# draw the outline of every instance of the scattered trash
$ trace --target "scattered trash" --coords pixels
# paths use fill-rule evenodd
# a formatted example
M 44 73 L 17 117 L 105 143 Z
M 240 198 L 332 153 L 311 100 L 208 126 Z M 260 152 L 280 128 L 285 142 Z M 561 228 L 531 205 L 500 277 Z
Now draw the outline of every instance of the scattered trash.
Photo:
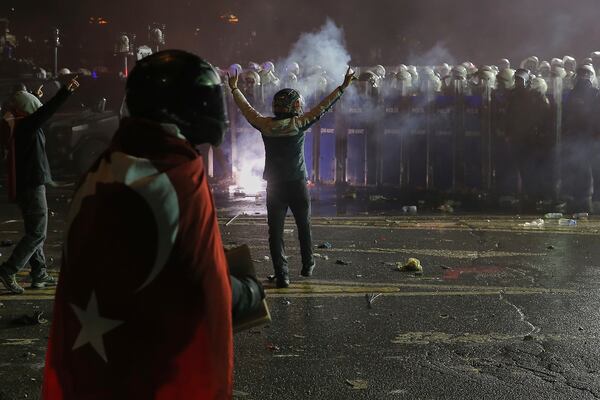
M 440 314 L 439 318 L 440 316 L 440 318 L 445 319 L 449 318 L 449 315 L 447 314 Z
M 421 272 L 422 274 L 423 270 L 423 269 L 419 260 L 415 258 L 409 258 L 405 264 L 401 266 L 401 263 L 397 263 L 397 269 L 400 271 Z
M 352 262 L 348 262 L 343 260 L 337 259 L 335 263 L 335 264 L 342 265 L 350 265 L 351 263 Z
M 294 231 L 294 229 L 284 229 L 284 234 L 292 234 Z
M 376 299 L 382 295 L 382 293 L 376 293 L 378 294 L 372 293 L 367 293 L 369 294 L 365 294 L 365 300 L 366 298 L 368 308 L 372 308 L 372 305 Z
M 370 195 L 369 197 L 369 201 L 375 202 L 376 201 L 384 201 L 388 200 L 388 198 L 382 195 Z
M 563 217 L 563 214 L 561 213 L 546 213 L 544 216 L 545 219 L 559 219 Z
M 358 274 L 357 273 L 356 278 L 361 278 L 364 276 L 360 274 Z
M 20 317 L 13 320 L 12 323 L 16 325 L 26 326 L 46 324 L 48 321 L 42 317 L 44 313 L 41 311 L 37 311 L 30 315 L 24 315 Z
M 264 257 L 263 255 L 263 261 L 270 261 L 270 257 L 265 255 Z
M 342 197 L 345 199 L 356 199 L 357 195 L 356 191 L 348 191 L 344 193 Z
M 280 347 L 276 345 L 272 344 L 268 344 L 270 345 L 267 345 L 267 349 L 274 352 L 280 351 Z
M 418 209 L 417 210 L 417 206 L 416 206 L 412 205 L 414 206 L 404 206 L 402 207 L 402 211 L 403 213 L 416 214 Z
M 325 260 L 329 260 L 329 256 L 325 255 L 321 257 Z
M 589 213 L 585 213 L 579 213 L 573 214 L 573 219 L 585 219 L 589 218 Z
M 332 247 L 331 243 L 327 242 L 323 242 L 317 246 L 317 248 L 322 249 L 331 249 Z
M 9 239 L 5 239 L 0 242 L 0 246 L 3 247 L 9 247 L 14 245 L 14 243 L 13 241 Z
M 285 298 L 282 302 L 283 305 L 290 305 L 291 303 L 292 302 L 286 299 Z
M 452 213 L 454 212 L 454 208 L 450 204 L 446 203 L 438 207 L 438 210 L 444 213 Z
M 554 247 L 556 246 L 551 245 L 547 246 L 547 248 L 548 250 L 552 250 L 556 248 Z
M 561 226 L 575 226 L 577 225 L 577 221 L 573 219 L 568 219 L 562 218 L 558 220 L 558 225 Z
M 543 227 L 545 223 L 546 222 L 542 219 L 536 219 L 536 220 L 522 224 L 522 226 L 527 227 Z
M 350 386 L 355 390 L 363 390 L 367 389 L 369 383 L 365 380 L 359 379 L 352 380 L 346 379 L 346 383 Z
M 225 226 L 229 226 L 230 225 L 241 215 L 242 215 L 242 213 L 238 213 L 228 221 L 225 225 Z

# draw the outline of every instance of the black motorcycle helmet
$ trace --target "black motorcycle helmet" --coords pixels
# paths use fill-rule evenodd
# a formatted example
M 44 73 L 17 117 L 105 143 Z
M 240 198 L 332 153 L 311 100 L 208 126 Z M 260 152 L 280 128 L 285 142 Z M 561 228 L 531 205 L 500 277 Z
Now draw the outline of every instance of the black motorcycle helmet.
M 273 113 L 274 113 L 276 117 L 284 117 L 299 116 L 303 114 L 304 100 L 301 94 L 294 89 L 286 88 L 277 92 L 274 96 L 272 104 Z
M 131 116 L 144 118 L 163 123 L 173 123 L 181 129 L 181 133 L 194 145 L 209 143 L 215 146 L 219 145 L 228 126 L 227 110 L 220 77 L 212 65 L 194 54 L 179 50 L 165 50 L 151 55 L 139 61 L 128 76 L 126 87 L 126 103 Z

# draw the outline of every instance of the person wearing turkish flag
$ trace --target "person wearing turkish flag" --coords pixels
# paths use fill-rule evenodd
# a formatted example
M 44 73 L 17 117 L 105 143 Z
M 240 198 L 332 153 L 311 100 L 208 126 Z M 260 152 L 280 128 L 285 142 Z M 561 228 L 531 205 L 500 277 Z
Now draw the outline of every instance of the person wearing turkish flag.
M 166 50 L 149 56 L 138 62 L 128 77 L 126 103 L 131 117 L 122 120 L 109 148 L 95 163 L 82 180 L 73 198 L 68 216 L 65 242 L 46 359 L 42 398 L 50 400 L 133 399 L 175 400 L 180 399 L 230 399 L 232 395 L 233 345 L 232 340 L 232 319 L 257 309 L 264 297 L 261 285 L 252 277 L 237 279 L 229 275 L 215 210 L 203 162 L 194 146 L 204 143 L 220 144 L 228 124 L 220 77 L 211 65 L 195 55 L 180 50 Z

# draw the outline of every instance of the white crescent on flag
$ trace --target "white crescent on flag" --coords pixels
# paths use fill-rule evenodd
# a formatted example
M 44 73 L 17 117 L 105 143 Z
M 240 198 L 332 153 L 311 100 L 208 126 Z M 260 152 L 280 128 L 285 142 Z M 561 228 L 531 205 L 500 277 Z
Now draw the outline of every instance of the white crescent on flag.
M 159 172 L 149 160 L 135 157 L 119 152 L 113 152 L 109 161 L 102 159 L 96 171 L 88 173 L 83 183 L 75 195 L 67 219 L 67 224 L 65 232 L 65 249 L 67 245 L 70 226 L 80 211 L 83 200 L 87 197 L 95 194 L 97 183 L 122 183 L 136 192 L 146 201 L 154 216 L 158 232 L 156 258 L 153 266 L 148 276 L 136 291 L 138 292 L 151 283 L 163 269 L 169 257 L 178 232 L 180 213 L 177 194 L 167 174 Z M 65 256 L 69 253 L 65 251 Z

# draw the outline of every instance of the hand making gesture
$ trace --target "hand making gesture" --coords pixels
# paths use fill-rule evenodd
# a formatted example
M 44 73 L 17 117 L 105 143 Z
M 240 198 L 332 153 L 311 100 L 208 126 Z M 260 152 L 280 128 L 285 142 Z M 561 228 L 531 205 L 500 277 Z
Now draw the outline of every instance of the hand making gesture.
M 355 71 L 352 70 L 350 66 L 349 66 L 347 70 L 345 75 L 344 80 L 341 86 L 342 89 L 346 89 L 350 84 L 353 81 L 357 79 L 357 77 L 355 75 Z
M 236 88 L 237 90 L 238 76 L 237 70 L 233 76 L 228 72 L 227 74 L 228 84 L 232 93 Z

